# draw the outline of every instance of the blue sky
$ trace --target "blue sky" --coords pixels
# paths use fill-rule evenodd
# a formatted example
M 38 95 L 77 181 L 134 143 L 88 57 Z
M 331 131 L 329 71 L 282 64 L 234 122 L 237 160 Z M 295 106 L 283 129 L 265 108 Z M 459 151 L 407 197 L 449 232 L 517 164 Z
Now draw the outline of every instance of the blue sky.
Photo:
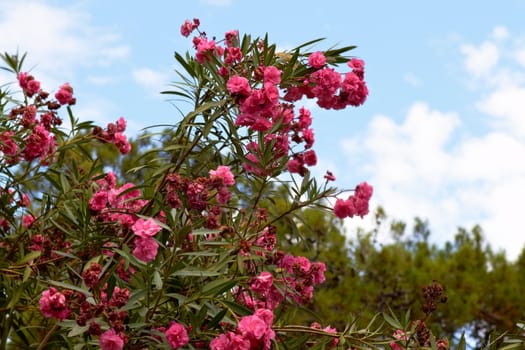
M 190 50 L 190 42 L 178 33 L 184 19 L 198 17 L 207 35 L 220 37 L 228 30 L 234 29 L 257 36 L 266 34 L 281 48 L 290 48 L 315 38 L 327 38 L 317 48 L 321 50 L 334 45 L 358 45 L 352 54 L 366 60 L 366 77 L 371 95 L 363 107 L 342 111 L 326 111 L 312 107 L 319 164 L 314 171 L 320 175 L 330 168 L 337 177 L 336 186 L 350 188 L 365 180 L 375 186 L 373 205 L 382 205 L 391 216 L 411 222 L 415 216 L 429 219 L 435 240 L 439 242 L 452 238 L 458 226 L 469 228 L 478 222 L 484 229 L 485 235 L 494 248 L 506 250 L 509 257 L 516 258 L 525 242 L 525 231 L 522 227 L 522 200 L 525 196 L 525 25 L 523 21 L 525 2 L 516 0 L 499 2 L 461 1 L 424 2 L 420 1 L 263 1 L 219 0 L 134 2 L 130 1 L 0 0 L 0 50 L 28 52 L 27 66 L 47 89 L 52 89 L 67 81 L 74 87 L 78 102 L 75 110 L 78 117 L 105 123 L 123 116 L 128 120 L 131 133 L 151 124 L 174 123 L 180 118 L 175 108 L 158 93 L 175 79 L 173 52 Z M 350 234 L 358 226 L 370 226 L 369 218 L 346 221 Z M 12 77 L 0 72 L 0 82 L 12 81 Z

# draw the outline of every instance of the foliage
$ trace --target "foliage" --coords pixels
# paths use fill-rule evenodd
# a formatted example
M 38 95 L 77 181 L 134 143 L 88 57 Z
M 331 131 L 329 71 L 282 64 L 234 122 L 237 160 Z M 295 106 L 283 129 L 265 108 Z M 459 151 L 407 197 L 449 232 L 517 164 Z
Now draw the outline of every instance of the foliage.
M 296 254 L 331 262 L 327 267 L 326 282 L 319 287 L 312 302 L 304 308 L 298 308 L 292 322 L 302 323 L 323 320 L 340 330 L 349 319 L 363 327 L 379 313 L 403 315 L 410 309 L 413 320 L 425 318 L 426 325 L 434 334 L 446 337 L 457 346 L 462 331 L 480 348 L 487 348 L 487 343 L 500 347 L 510 339 L 501 335 L 520 334 L 522 330 L 517 322 L 525 315 L 524 286 L 525 250 L 516 262 L 508 261 L 503 252 L 495 252 L 484 239 L 482 230 L 478 225 L 469 230 L 459 228 L 453 240 L 440 245 L 433 243 L 429 223 L 417 218 L 411 226 L 406 223 L 388 218 L 382 208 L 378 208 L 374 214 L 378 226 L 368 232 L 358 230 L 356 239 L 347 240 L 342 222 L 313 209 L 304 210 L 299 229 L 302 239 L 299 243 L 280 237 L 283 249 Z M 444 288 L 447 302 L 438 304 L 430 317 L 426 317 L 423 308 L 425 301 L 422 288 L 439 282 Z M 389 233 L 388 241 L 377 239 L 378 232 Z M 287 232 L 280 228 L 278 232 Z
M 169 128 L 154 127 L 131 143 L 124 135 L 127 123 L 122 117 L 104 128 L 75 118 L 73 88 L 66 82 L 53 95 L 43 89 L 33 75 L 23 71 L 24 55 L 3 53 L 4 69 L 16 76 L 17 84 L 5 84 L 0 90 L 0 349 L 130 349 L 209 348 L 213 349 L 448 348 L 448 341 L 433 334 L 452 336 L 454 331 L 468 324 L 484 332 L 487 324 L 473 324 L 470 315 L 479 312 L 487 323 L 500 316 L 508 329 L 515 315 L 496 313 L 513 305 L 506 296 L 514 285 L 502 286 L 496 281 L 503 276 L 521 281 L 523 273 L 499 255 L 483 249 L 480 233 L 463 231 L 442 251 L 429 244 L 426 224 L 418 221 L 413 238 L 403 241 L 403 223 L 392 226 L 398 241 L 377 249 L 372 234 L 362 235 L 348 247 L 339 219 L 367 214 L 372 187 L 364 181 L 348 194 L 331 186 L 334 176 L 329 171 L 321 183 L 311 176 L 309 168 L 317 163 L 310 111 L 295 106 L 304 99 L 313 99 L 322 108 L 338 110 L 363 104 L 367 95 L 363 60 L 346 56 L 353 46 L 311 52 L 316 39 L 289 51 L 279 51 L 267 38 L 253 38 L 231 30 L 220 43 L 206 38 L 197 19 L 183 23 L 181 34 L 199 33 L 193 39 L 195 55 L 175 53 L 178 80 L 167 94 L 180 104 L 181 120 Z M 495 286 L 489 302 L 478 287 L 482 279 Z M 508 349 L 522 344 L 519 325 L 515 337 L 506 339 Z M 413 286 L 425 286 L 420 306 Z M 454 309 L 435 307 L 447 296 Z M 423 312 L 413 317 L 407 310 L 420 308 Z M 487 343 L 501 344 L 502 337 Z M 429 276 L 447 286 L 427 280 Z M 450 273 L 468 270 L 468 275 Z M 346 66 L 344 74 L 334 70 Z
M 377 333 L 348 328 L 342 332 L 320 325 L 293 325 L 285 322 L 288 306 L 309 302 L 315 286 L 324 282 L 325 263 L 283 253 L 276 243 L 276 225 L 304 208 L 315 207 L 331 210 L 327 201 L 342 192 L 330 186 L 331 173 L 322 185 L 309 176 L 308 167 L 317 163 L 310 111 L 294 107 L 303 96 L 315 99 L 322 108 L 337 109 L 363 104 L 367 94 L 362 61 L 344 56 L 353 46 L 311 52 L 307 49 L 319 39 L 282 53 L 266 38 L 255 38 L 228 31 L 223 44 L 208 39 L 203 32 L 193 38 L 196 55 L 176 53 L 179 80 L 167 94 L 192 106 L 171 129 L 158 131 L 152 148 L 133 147 L 124 136 L 126 121 L 122 118 L 104 128 L 74 118 L 74 89 L 66 82 L 53 94 L 44 90 L 33 75 L 23 71 L 24 55 L 2 54 L 6 70 L 16 75 L 18 85 L 3 85 L 0 96 L 1 201 L 0 254 L 0 348 L 142 349 L 147 348 L 324 348 L 336 342 L 359 345 L 387 342 Z M 366 215 L 372 188 L 366 182 L 357 186 L 355 193 L 338 204 L 345 216 Z M 289 204 L 281 213 L 264 207 L 285 175 L 293 180 L 287 185 Z M 184 36 L 199 28 L 198 21 L 184 23 L 181 30 Z M 115 149 L 129 158 L 118 158 L 116 168 L 102 158 L 116 158 Z M 348 63 L 344 76 L 332 67 Z M 68 121 L 62 126 L 64 113 Z

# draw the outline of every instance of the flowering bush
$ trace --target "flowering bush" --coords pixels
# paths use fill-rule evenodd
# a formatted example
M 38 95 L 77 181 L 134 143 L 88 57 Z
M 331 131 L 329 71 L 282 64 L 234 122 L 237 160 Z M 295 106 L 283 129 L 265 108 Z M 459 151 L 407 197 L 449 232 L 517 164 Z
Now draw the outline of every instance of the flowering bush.
M 265 38 L 240 37 L 237 31 L 227 32 L 223 41 L 210 40 L 199 28 L 199 20 L 185 21 L 180 34 L 193 37 L 194 55 L 174 55 L 181 67 L 180 80 L 168 94 L 190 103 L 191 109 L 167 132 L 171 144 L 147 152 L 155 154 L 156 163 L 137 165 L 133 172 L 149 166 L 148 176 L 139 183 L 126 182 L 101 165 L 92 147 L 98 143 L 110 144 L 126 155 L 132 148 L 124 134 L 127 122 L 122 118 L 104 128 L 75 119 L 72 107 L 77 103 L 73 88 L 66 82 L 53 94 L 44 90 L 34 76 L 22 70 L 23 56 L 3 54 L 7 69 L 16 75 L 21 93 L 0 91 L 1 204 L 0 209 L 0 348 L 9 348 L 196 349 L 200 348 L 223 349 L 318 348 L 386 344 L 398 338 L 356 329 L 336 330 L 327 325 L 288 325 L 285 318 L 288 306 L 309 304 L 316 286 L 324 282 L 325 263 L 282 252 L 276 239 L 276 224 L 313 205 L 329 211 L 333 202 L 335 215 L 340 218 L 366 215 L 373 188 L 364 181 L 348 199 L 336 199 L 340 192 L 329 185 L 336 177 L 328 171 L 321 185 L 311 176 L 308 168 L 317 164 L 310 110 L 296 105 L 304 98 L 314 99 L 321 108 L 336 109 L 362 105 L 367 96 L 363 60 L 344 56 L 353 46 L 309 53 L 307 49 L 318 39 L 289 51 L 279 51 Z M 279 211 L 270 204 L 276 185 L 288 190 L 289 207 Z M 70 124 L 62 128 L 64 112 Z

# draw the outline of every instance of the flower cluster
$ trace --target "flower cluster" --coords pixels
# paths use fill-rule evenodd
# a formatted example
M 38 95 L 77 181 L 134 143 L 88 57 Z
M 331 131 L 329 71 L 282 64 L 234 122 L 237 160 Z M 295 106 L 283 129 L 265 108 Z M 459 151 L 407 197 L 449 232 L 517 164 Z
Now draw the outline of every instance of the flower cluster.
M 172 173 L 167 176 L 165 188 L 166 194 L 166 204 L 172 208 L 179 209 L 184 208 L 188 209 L 193 221 L 198 222 L 205 219 L 205 226 L 209 229 L 215 229 L 219 227 L 221 213 L 220 206 L 227 204 L 232 195 L 229 188 L 235 184 L 234 176 L 228 166 L 219 165 L 216 170 L 209 170 L 209 177 L 199 177 L 195 179 L 180 176 L 179 174 Z M 216 202 L 212 201 L 215 197 Z
M 373 192 L 373 187 L 368 184 L 368 183 L 364 182 L 356 186 L 354 195 L 349 196 L 346 200 L 342 199 L 337 199 L 334 208 L 334 212 L 337 217 L 342 219 L 348 217 L 352 217 L 358 215 L 362 217 L 368 214 L 369 210 L 369 201 Z
M 131 228 L 136 236 L 134 242 L 135 247 L 133 251 L 134 256 L 138 259 L 145 262 L 150 262 L 156 257 L 158 248 L 158 242 L 152 237 L 162 228 L 151 218 L 146 220 L 139 218 L 133 225 Z
M 130 227 L 136 222 L 136 214 L 148 201 L 141 199 L 142 195 L 140 190 L 132 183 L 127 183 L 117 188 L 116 176 L 113 172 L 109 172 L 106 176 L 96 181 L 96 186 L 97 190 L 89 201 L 89 207 L 100 221 L 111 223 L 119 223 L 121 227 Z
M 102 142 L 114 144 L 119 150 L 121 154 L 128 154 L 131 150 L 131 146 L 127 140 L 126 136 L 122 133 L 126 130 L 126 122 L 124 118 L 120 117 L 116 123 L 108 123 L 106 130 L 99 127 L 95 127 L 92 134 Z
M 326 67 L 326 59 L 323 53 L 318 51 L 313 53 L 309 56 L 308 63 L 315 70 L 303 80 L 302 85 L 290 87 L 284 97 L 285 100 L 291 102 L 300 100 L 304 96 L 317 99 L 317 103 L 321 108 L 328 109 L 343 109 L 349 106 L 358 106 L 364 103 L 368 94 L 368 89 L 364 79 L 364 61 L 357 58 L 352 58 L 347 64 L 352 70 L 342 76 L 332 68 Z
M 264 40 L 241 39 L 237 30 L 228 31 L 221 40 L 209 39 L 199 28 L 199 19 L 186 20 L 179 30 L 184 37 L 199 33 L 192 39 L 195 57 L 175 55 L 195 81 L 183 78 L 184 92 L 180 95 L 192 99 L 196 108 L 172 129 L 163 133 L 161 146 L 139 159 L 136 173 L 118 179 L 110 164 L 83 158 L 79 162 L 79 155 L 98 151 L 93 145 L 99 142 L 117 147 L 121 154 L 129 154 L 132 147 L 124 135 L 126 120 L 122 117 L 105 128 L 75 121 L 71 107 L 77 103 L 71 84 L 65 82 L 53 95 L 43 91 L 40 83 L 30 73 L 18 73 L 17 63 L 11 65 L 25 98 L 0 123 L 0 168 L 7 169 L 5 190 L 0 195 L 3 206 L 0 222 L 0 255 L 6 259 L 5 269 L 17 282 L 29 280 L 38 286 L 32 295 L 29 290 L 3 293 L 38 300 L 42 317 L 38 321 L 59 335 L 48 333 L 43 339 L 42 347 L 50 339 L 58 345 L 69 333 L 68 344 L 98 344 L 102 350 L 139 349 L 154 347 L 265 350 L 280 342 L 286 347 L 287 335 L 279 318 L 292 305 L 308 305 L 313 299 L 314 288 L 325 282 L 326 264 L 282 251 L 277 238 L 278 227 L 283 223 L 297 226 L 290 218 L 302 209 L 334 196 L 337 191 L 326 184 L 336 178 L 327 171 L 325 187 L 321 189 L 308 175 L 308 168 L 317 164 L 312 116 L 309 109 L 295 105 L 302 97 L 315 98 L 320 107 L 334 109 L 361 105 L 367 96 L 363 60 L 344 58 L 338 51 L 303 53 L 298 49 L 289 57 Z M 363 182 L 348 199 L 337 202 L 334 210 L 337 217 L 366 216 L 373 187 Z M 283 188 L 302 200 L 283 210 L 279 205 L 271 206 L 274 180 L 285 171 L 305 177 L 302 184 Z M 22 161 L 38 160 L 18 185 L 9 168 Z M 303 329 L 311 332 L 313 343 L 338 331 L 314 324 Z M 67 108 L 72 122 L 70 134 L 60 132 L 59 108 Z M 34 180 L 34 174 L 51 183 L 49 193 L 24 186 Z M 346 60 L 351 71 L 342 76 L 330 66 Z M 329 347 L 338 346 L 338 338 L 323 339 Z M 38 200 L 31 202 L 34 192 L 39 194 Z
M 212 340 L 210 344 L 210 350 L 224 350 L 228 349 L 235 350 L 269 350 L 271 346 L 271 342 L 275 337 L 275 333 L 272 329 L 274 315 L 272 311 L 267 309 L 257 309 L 253 315 L 242 317 L 238 324 L 237 328 L 235 332 L 230 331 L 226 334 L 222 334 Z

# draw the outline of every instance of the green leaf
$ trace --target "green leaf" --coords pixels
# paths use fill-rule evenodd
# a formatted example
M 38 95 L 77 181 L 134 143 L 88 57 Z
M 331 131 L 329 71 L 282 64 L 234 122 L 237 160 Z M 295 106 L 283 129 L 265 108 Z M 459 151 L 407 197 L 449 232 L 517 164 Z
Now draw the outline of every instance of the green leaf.
M 456 350 L 466 350 L 467 348 L 466 340 L 465 339 L 465 335 L 463 331 L 462 334 L 458 343 Z
M 231 301 L 227 300 L 220 300 L 219 302 L 223 304 L 236 314 L 242 316 L 252 315 L 253 311 L 243 306 Z
M 82 334 L 86 332 L 89 328 L 89 324 L 83 326 L 75 325 L 68 334 L 68 337 L 74 337 Z
M 188 267 L 177 271 L 176 271 L 170 275 L 172 276 L 189 277 L 212 277 L 220 275 L 220 273 L 215 271 L 208 271 L 195 268 Z
M 40 257 L 41 253 L 41 251 L 32 251 L 26 255 L 18 261 L 17 261 L 16 265 L 22 265 L 26 263 L 39 257 Z
M 208 294 L 214 296 L 218 295 L 233 288 L 236 284 L 236 281 L 229 278 L 224 278 L 220 279 L 214 280 L 210 282 L 203 286 L 202 291 L 203 294 Z
M 382 313 L 383 317 L 387 323 L 396 329 L 403 329 L 403 327 L 399 321 L 395 316 L 396 315 L 391 316 L 385 313 Z
M 163 288 L 163 282 L 160 274 L 158 270 L 155 270 L 153 274 L 153 279 L 152 283 L 155 289 L 159 290 Z
M 77 286 L 70 284 L 62 282 L 49 280 L 50 281 L 45 281 L 49 284 L 58 287 L 75 291 L 77 291 L 84 294 L 86 296 L 92 296 L 91 292 L 90 292 L 87 290 Z

